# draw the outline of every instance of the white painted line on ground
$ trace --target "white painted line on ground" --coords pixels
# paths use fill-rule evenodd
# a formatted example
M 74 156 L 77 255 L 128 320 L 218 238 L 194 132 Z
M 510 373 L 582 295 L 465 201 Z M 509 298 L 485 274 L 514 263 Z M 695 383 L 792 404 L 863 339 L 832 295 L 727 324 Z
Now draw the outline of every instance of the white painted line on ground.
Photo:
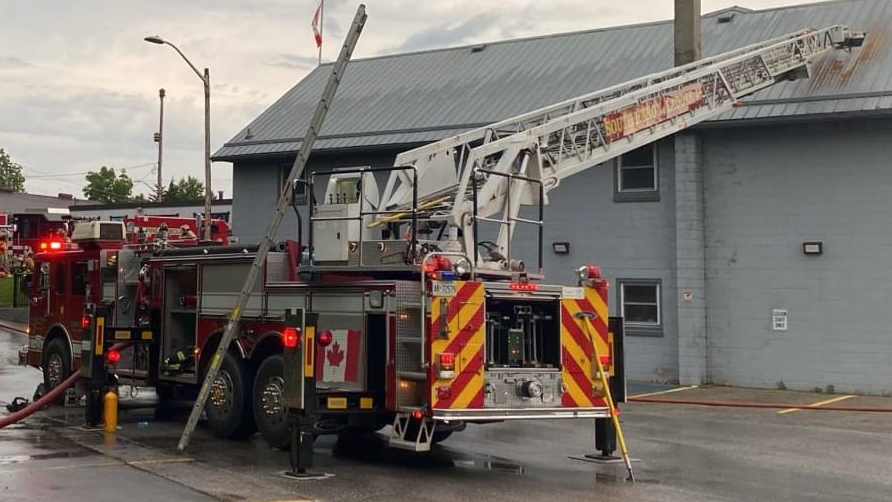
M 834 398 L 814 403 L 807 405 L 807 407 L 819 407 L 824 405 L 833 403 L 837 402 L 851 398 L 856 397 L 855 395 L 845 395 Z M 802 411 L 802 408 L 789 408 L 777 412 L 777 414 L 787 414 L 798 411 Z
M 124 462 L 128 465 L 135 465 L 133 466 L 152 464 L 174 463 L 181 462 L 193 462 L 196 460 L 193 458 L 168 458 L 164 459 L 144 460 L 134 461 L 130 461 Z
M 687 390 L 694 389 L 700 387 L 697 385 L 691 385 L 691 386 L 676 388 L 663 391 L 648 393 L 629 396 L 630 399 L 659 395 L 677 392 Z

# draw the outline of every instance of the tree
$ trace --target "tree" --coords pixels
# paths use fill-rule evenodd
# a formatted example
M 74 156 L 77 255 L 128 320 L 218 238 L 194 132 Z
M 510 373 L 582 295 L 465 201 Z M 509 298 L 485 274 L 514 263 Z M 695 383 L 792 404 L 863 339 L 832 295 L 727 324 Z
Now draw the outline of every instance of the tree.
M 130 200 L 133 187 L 133 182 L 122 168 L 120 175 L 116 175 L 115 169 L 102 166 L 99 172 L 89 172 L 86 176 L 87 185 L 83 190 L 84 195 L 89 200 L 110 203 L 126 202 Z
M 0 188 L 20 192 L 24 192 L 24 183 L 25 179 L 22 173 L 22 166 L 12 161 L 8 154 L 0 147 Z
M 172 179 L 164 195 L 164 202 L 183 202 L 204 201 L 205 188 L 202 182 L 192 176 L 188 177 L 181 179 L 175 184 Z

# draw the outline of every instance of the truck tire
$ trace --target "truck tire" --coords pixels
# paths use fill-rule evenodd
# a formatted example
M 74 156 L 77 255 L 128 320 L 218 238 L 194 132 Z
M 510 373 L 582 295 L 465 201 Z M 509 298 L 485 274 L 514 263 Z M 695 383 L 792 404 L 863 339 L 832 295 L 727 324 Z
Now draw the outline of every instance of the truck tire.
M 47 393 L 67 379 L 71 373 L 71 360 L 70 349 L 64 338 L 56 337 L 47 344 L 43 352 L 41 365 L 43 369 L 43 375 L 45 390 Z M 58 404 L 64 402 L 64 394 L 57 400 Z
M 215 435 L 226 438 L 239 439 L 247 438 L 257 430 L 251 410 L 251 389 L 249 373 L 243 361 L 232 354 L 227 352 L 223 358 L 217 377 L 212 385 L 205 409 L 207 415 L 209 427 Z
M 277 354 L 266 358 L 260 365 L 255 378 L 253 392 L 253 411 L 258 430 L 263 438 L 271 447 L 286 450 L 290 448 L 290 430 L 287 418 L 287 411 L 284 405 L 284 363 L 283 356 Z

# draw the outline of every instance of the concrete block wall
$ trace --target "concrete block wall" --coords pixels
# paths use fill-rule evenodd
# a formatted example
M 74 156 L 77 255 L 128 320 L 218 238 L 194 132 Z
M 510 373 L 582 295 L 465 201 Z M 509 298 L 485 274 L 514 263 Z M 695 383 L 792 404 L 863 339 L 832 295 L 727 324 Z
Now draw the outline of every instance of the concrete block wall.
M 700 137 L 695 133 L 683 133 L 675 136 L 675 154 L 676 272 L 676 289 L 669 294 L 675 294 L 678 307 L 678 349 L 679 383 L 684 384 L 701 384 L 709 381 L 707 362 L 706 299 L 704 268 L 704 242 L 703 181 Z
M 892 131 L 892 120 L 859 120 L 702 132 L 705 198 L 706 282 L 709 369 L 713 383 L 761 387 L 785 386 L 792 389 L 833 388 L 840 392 L 892 393 L 892 262 L 892 171 L 887 150 Z M 787 310 L 788 331 L 775 331 L 772 325 L 772 309 Z M 801 245 L 806 241 L 822 241 L 824 250 L 820 256 L 805 256 Z

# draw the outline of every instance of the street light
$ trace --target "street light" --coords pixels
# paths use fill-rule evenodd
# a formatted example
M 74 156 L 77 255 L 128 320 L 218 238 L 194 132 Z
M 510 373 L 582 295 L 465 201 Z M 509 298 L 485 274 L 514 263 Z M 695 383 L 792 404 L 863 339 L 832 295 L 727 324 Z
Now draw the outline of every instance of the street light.
M 143 39 L 151 43 L 162 45 L 168 45 L 174 49 L 183 59 L 203 82 L 205 107 L 205 152 L 204 156 L 205 164 L 205 191 L 204 226 L 203 237 L 206 241 L 211 239 L 211 181 L 210 158 L 210 96 L 209 73 L 208 68 L 204 68 L 203 75 L 183 53 L 172 43 L 157 36 L 148 36 Z

